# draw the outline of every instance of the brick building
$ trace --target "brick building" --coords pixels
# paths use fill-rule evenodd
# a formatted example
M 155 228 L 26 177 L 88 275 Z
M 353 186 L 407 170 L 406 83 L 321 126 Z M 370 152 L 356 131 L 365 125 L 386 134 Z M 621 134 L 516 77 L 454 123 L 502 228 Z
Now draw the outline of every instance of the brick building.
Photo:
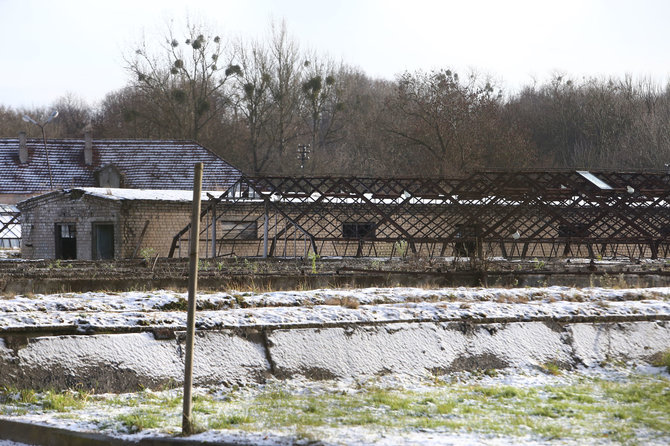
M 18 206 L 23 216 L 23 235 L 22 258 L 56 258 L 81 260 L 127 258 L 139 255 L 144 251 L 155 255 L 166 256 L 174 235 L 190 221 L 192 191 L 142 190 L 103 188 L 79 188 L 51 192 L 20 202 Z M 202 199 L 208 199 L 205 192 Z
M 57 195 L 48 192 L 63 189 L 97 187 L 160 190 L 191 190 L 193 182 L 193 165 L 197 162 L 203 162 L 203 188 L 212 191 L 224 191 L 239 179 L 241 172 L 212 152 L 192 141 L 134 140 L 94 140 L 88 132 L 83 139 L 46 140 L 46 149 L 42 139 L 27 139 L 25 133 L 21 133 L 18 138 L 0 138 L 0 205 L 12 205 L 40 194 L 48 193 L 52 201 Z M 0 247 L 17 247 L 21 237 L 20 214 L 11 206 L 4 206 L 0 221 Z M 51 252 L 50 248 L 35 246 L 40 240 L 33 240 L 33 246 L 27 246 L 25 252 L 35 252 L 34 256 L 45 256 L 36 252 Z M 52 240 L 56 234 L 52 234 L 47 239 Z M 47 223 L 54 230 L 53 222 Z

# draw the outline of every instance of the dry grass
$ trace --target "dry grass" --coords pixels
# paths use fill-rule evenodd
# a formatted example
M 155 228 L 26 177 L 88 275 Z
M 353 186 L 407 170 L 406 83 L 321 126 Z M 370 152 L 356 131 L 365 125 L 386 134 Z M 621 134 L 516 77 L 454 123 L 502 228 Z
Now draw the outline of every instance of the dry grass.
M 352 309 L 357 309 L 360 305 L 360 301 L 353 297 L 346 296 L 341 298 L 333 297 L 328 298 L 324 300 L 324 305 L 331 305 L 335 306 L 337 305 Z

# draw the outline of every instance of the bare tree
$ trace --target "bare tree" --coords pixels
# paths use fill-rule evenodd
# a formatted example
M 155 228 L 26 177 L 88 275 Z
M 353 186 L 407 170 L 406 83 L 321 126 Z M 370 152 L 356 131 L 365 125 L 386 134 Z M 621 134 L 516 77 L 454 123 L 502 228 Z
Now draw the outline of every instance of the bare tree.
M 306 68 L 302 85 L 303 101 L 303 117 L 309 131 L 312 150 L 318 150 L 336 142 L 342 126 L 338 119 L 344 105 L 341 101 L 342 85 L 338 78 L 338 73 L 344 70 L 343 66 L 337 71 L 334 63 L 328 59 L 322 60 L 313 54 L 304 64 Z
M 180 40 L 170 28 L 160 53 L 155 54 L 149 50 L 146 42 L 142 42 L 132 58 L 126 58 L 127 68 L 134 78 L 132 86 L 144 96 L 143 108 L 126 111 L 131 115 L 152 122 L 161 129 L 162 135 L 197 140 L 205 127 L 211 122 L 219 118 L 230 104 L 229 94 L 226 89 L 228 80 L 239 74 L 240 68 L 232 63 L 232 57 L 220 36 L 212 36 L 200 26 L 188 25 L 185 36 Z
M 272 35 L 269 49 L 271 74 L 269 88 L 273 103 L 272 118 L 268 123 L 268 128 L 273 146 L 278 153 L 279 169 L 282 169 L 283 159 L 288 147 L 292 148 L 299 142 L 297 138 L 300 133 L 299 114 L 300 106 L 300 93 L 303 65 L 297 42 L 289 36 L 284 21 L 279 25 L 271 24 Z M 291 155 L 295 154 L 291 150 Z
M 268 48 L 258 42 L 254 42 L 247 46 L 238 43 L 236 54 L 240 65 L 240 74 L 236 80 L 233 92 L 235 115 L 240 116 L 243 120 L 246 131 L 241 136 L 244 142 L 241 146 L 246 153 L 251 157 L 251 167 L 254 173 L 259 173 L 264 170 L 273 153 L 273 143 L 271 133 L 269 129 L 274 104 L 271 89 L 273 70 Z
M 472 137 L 474 116 L 478 113 L 483 104 L 490 100 L 493 89 L 488 83 L 483 86 L 477 86 L 475 77 L 471 76 L 466 83 L 462 83 L 457 73 L 447 70 L 429 72 L 404 73 L 398 80 L 397 94 L 388 101 L 391 120 L 386 129 L 397 138 L 398 142 L 403 143 L 419 157 L 429 155 L 431 165 L 437 165 L 439 175 L 462 172 L 476 164 L 478 153 L 474 150 Z
M 91 123 L 93 116 L 93 111 L 82 99 L 71 93 L 69 93 L 58 99 L 50 108 L 54 110 L 58 110 L 59 114 L 54 127 L 58 127 L 58 133 L 61 137 L 72 138 L 80 138 L 84 131 L 91 128 Z

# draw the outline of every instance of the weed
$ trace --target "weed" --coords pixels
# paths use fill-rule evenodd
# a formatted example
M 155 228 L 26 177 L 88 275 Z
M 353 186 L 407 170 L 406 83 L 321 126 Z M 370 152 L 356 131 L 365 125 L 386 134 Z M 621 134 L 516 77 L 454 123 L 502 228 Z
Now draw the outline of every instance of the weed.
M 553 362 L 548 362 L 540 365 L 540 369 L 544 372 L 551 375 L 557 376 L 561 374 L 561 370 L 559 366 L 559 365 Z
M 241 425 L 254 423 L 255 419 L 246 412 L 242 413 L 236 413 L 228 415 L 220 416 L 215 417 L 214 419 L 210 419 L 207 426 L 211 429 L 224 430 L 222 429 L 239 428 Z
M 250 262 L 249 260 L 245 258 L 243 262 L 244 264 L 244 268 L 251 272 L 253 274 L 255 274 L 257 271 L 257 264 L 255 263 Z
M 158 310 L 163 311 L 186 311 L 188 307 L 188 302 L 185 298 L 181 297 L 177 297 L 177 298 L 157 307 Z
M 139 252 L 140 257 L 144 260 L 144 262 L 148 265 L 152 259 L 156 256 L 157 253 L 155 249 L 150 247 L 145 247 L 147 248 L 142 248 Z
M 34 404 L 38 401 L 37 397 L 37 393 L 32 389 L 17 389 L 13 387 L 9 386 L 2 386 L 0 389 L 0 403 L 4 404 L 11 402 L 16 402 L 24 404 Z
M 359 308 L 360 304 L 359 300 L 353 297 L 346 296 L 341 298 L 333 297 L 326 298 L 324 301 L 324 305 L 339 305 L 347 308 L 354 309 Z
M 341 299 L 341 305 L 347 308 L 353 309 L 357 309 L 358 308 L 360 304 L 359 300 L 353 297 L 346 296 Z
M 394 247 L 398 254 L 399 258 L 404 258 L 407 252 L 408 241 L 404 240 L 399 240 L 394 243 Z
M 160 404 L 163 408 L 168 409 L 173 409 L 178 407 L 182 404 L 183 400 L 181 394 L 176 395 L 172 395 L 168 393 L 160 399 Z
M 129 433 L 135 433 L 147 429 L 157 428 L 160 427 L 163 417 L 158 409 L 150 410 L 145 410 L 139 409 L 130 413 L 118 415 L 116 421 L 120 422 Z
M 670 374 L 670 348 L 664 352 L 659 353 L 653 357 L 651 362 L 653 366 L 660 367 L 665 367 Z
M 310 252 L 308 256 L 309 259 L 311 263 L 311 270 L 312 274 L 316 274 L 317 271 L 316 266 L 316 262 L 320 257 L 319 255 L 314 252 Z
M 271 388 L 263 393 L 257 398 L 264 403 L 269 407 L 277 407 L 284 403 L 289 401 L 293 398 L 289 393 L 284 390 L 280 388 Z
M 392 411 L 408 409 L 411 401 L 409 398 L 405 397 L 400 394 L 391 392 L 383 389 L 375 389 L 370 393 L 369 398 L 371 403 L 377 406 L 386 406 Z
M 37 401 L 36 394 L 35 390 L 31 389 L 21 389 L 19 392 L 19 401 L 23 403 L 30 404 L 35 404 Z
M 73 409 L 80 409 L 84 407 L 89 395 L 84 392 L 80 392 L 72 390 L 68 390 L 63 392 L 47 391 L 41 399 L 42 407 L 46 410 L 53 410 L 59 412 L 64 412 Z
M 442 415 L 451 414 L 457 406 L 457 402 L 452 400 L 448 400 L 450 401 L 447 401 L 436 404 L 436 413 Z

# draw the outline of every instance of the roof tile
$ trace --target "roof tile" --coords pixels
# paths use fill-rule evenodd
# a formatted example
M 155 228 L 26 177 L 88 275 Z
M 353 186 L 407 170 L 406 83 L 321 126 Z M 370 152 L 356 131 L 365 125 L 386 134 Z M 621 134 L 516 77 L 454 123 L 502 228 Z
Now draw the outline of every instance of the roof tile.
M 136 189 L 154 189 L 193 190 L 193 167 L 196 162 L 204 162 L 203 190 L 225 190 L 240 178 L 241 172 L 209 150 L 192 141 L 122 140 L 93 140 L 93 165 L 86 165 L 84 161 L 84 140 L 47 140 L 47 147 L 55 189 L 96 186 L 94 172 L 111 163 L 124 174 L 124 187 Z M 19 194 L 43 192 L 50 189 L 45 149 L 41 139 L 27 139 L 29 158 L 27 163 L 21 164 L 19 160 L 19 138 L 0 138 L 0 193 L 10 194 L 15 193 Z

